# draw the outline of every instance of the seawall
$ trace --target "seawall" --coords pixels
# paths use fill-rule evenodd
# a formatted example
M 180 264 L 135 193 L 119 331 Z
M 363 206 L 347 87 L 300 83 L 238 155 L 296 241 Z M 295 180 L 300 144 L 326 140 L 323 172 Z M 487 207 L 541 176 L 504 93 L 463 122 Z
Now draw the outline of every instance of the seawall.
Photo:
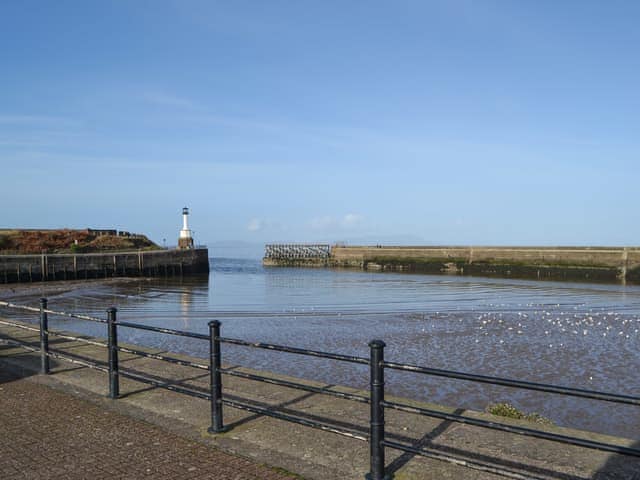
M 198 274 L 207 274 L 209 270 L 208 248 L 196 248 L 194 249 L 179 249 L 79 254 L 4 255 L 0 255 L 0 283 L 8 283 L 116 277 L 145 276 L 174 276 Z
M 640 247 L 495 247 L 423 246 L 333 246 L 329 256 L 325 258 L 264 258 L 265 266 L 310 266 L 354 268 L 371 271 L 395 271 L 544 279 L 565 280 L 578 280 L 640 283 Z

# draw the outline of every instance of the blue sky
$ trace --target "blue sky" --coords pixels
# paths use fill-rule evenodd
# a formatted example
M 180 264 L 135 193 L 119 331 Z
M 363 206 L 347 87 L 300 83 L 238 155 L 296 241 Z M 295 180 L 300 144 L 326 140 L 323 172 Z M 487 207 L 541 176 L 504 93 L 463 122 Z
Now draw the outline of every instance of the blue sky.
M 0 159 L 2 170 L 0 227 L 112 227 L 148 233 L 155 241 L 176 242 L 182 205 L 192 207 L 192 226 L 199 242 L 337 241 L 379 243 L 562 245 L 640 245 L 638 186 L 640 178 L 640 39 L 638 2 L 476 1 L 313 2 L 309 1 L 55 1 L 4 0 L 0 5 Z

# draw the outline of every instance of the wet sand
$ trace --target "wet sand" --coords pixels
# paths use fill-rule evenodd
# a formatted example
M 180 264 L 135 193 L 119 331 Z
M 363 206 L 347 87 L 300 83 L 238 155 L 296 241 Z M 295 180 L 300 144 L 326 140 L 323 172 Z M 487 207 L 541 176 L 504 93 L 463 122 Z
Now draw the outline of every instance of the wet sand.
M 44 297 L 48 298 L 78 291 L 90 291 L 107 286 L 125 286 L 129 284 L 153 280 L 150 278 L 128 277 L 123 278 L 101 279 L 75 280 L 48 282 L 21 283 L 11 284 L 0 284 L 0 299 L 6 301 L 12 301 L 27 300 Z

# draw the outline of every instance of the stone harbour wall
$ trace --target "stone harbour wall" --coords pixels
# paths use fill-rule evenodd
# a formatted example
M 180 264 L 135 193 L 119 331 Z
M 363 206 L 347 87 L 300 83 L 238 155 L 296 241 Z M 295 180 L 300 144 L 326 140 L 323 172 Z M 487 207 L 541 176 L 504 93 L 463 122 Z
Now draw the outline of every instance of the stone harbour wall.
M 640 247 L 501 247 L 447 246 L 332 246 L 329 259 L 265 259 L 265 266 L 309 266 L 355 268 L 370 271 L 395 271 L 542 279 L 565 280 L 610 281 L 626 281 L 640 284 Z
M 80 254 L 4 255 L 0 255 L 0 283 L 8 283 L 117 277 L 142 276 L 175 276 L 197 274 L 207 274 L 209 270 L 208 248 L 197 248 L 193 249 L 178 249 Z

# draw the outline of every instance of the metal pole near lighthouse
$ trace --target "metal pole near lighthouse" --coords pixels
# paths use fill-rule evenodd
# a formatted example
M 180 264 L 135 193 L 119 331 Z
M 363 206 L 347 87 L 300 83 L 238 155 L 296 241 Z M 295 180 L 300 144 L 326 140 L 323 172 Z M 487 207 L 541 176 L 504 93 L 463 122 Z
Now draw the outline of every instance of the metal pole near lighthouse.
M 182 209 L 183 219 L 183 227 L 180 231 L 178 243 L 178 248 L 183 249 L 190 249 L 194 247 L 194 243 L 192 233 L 188 225 L 188 220 L 189 210 L 187 206 Z

